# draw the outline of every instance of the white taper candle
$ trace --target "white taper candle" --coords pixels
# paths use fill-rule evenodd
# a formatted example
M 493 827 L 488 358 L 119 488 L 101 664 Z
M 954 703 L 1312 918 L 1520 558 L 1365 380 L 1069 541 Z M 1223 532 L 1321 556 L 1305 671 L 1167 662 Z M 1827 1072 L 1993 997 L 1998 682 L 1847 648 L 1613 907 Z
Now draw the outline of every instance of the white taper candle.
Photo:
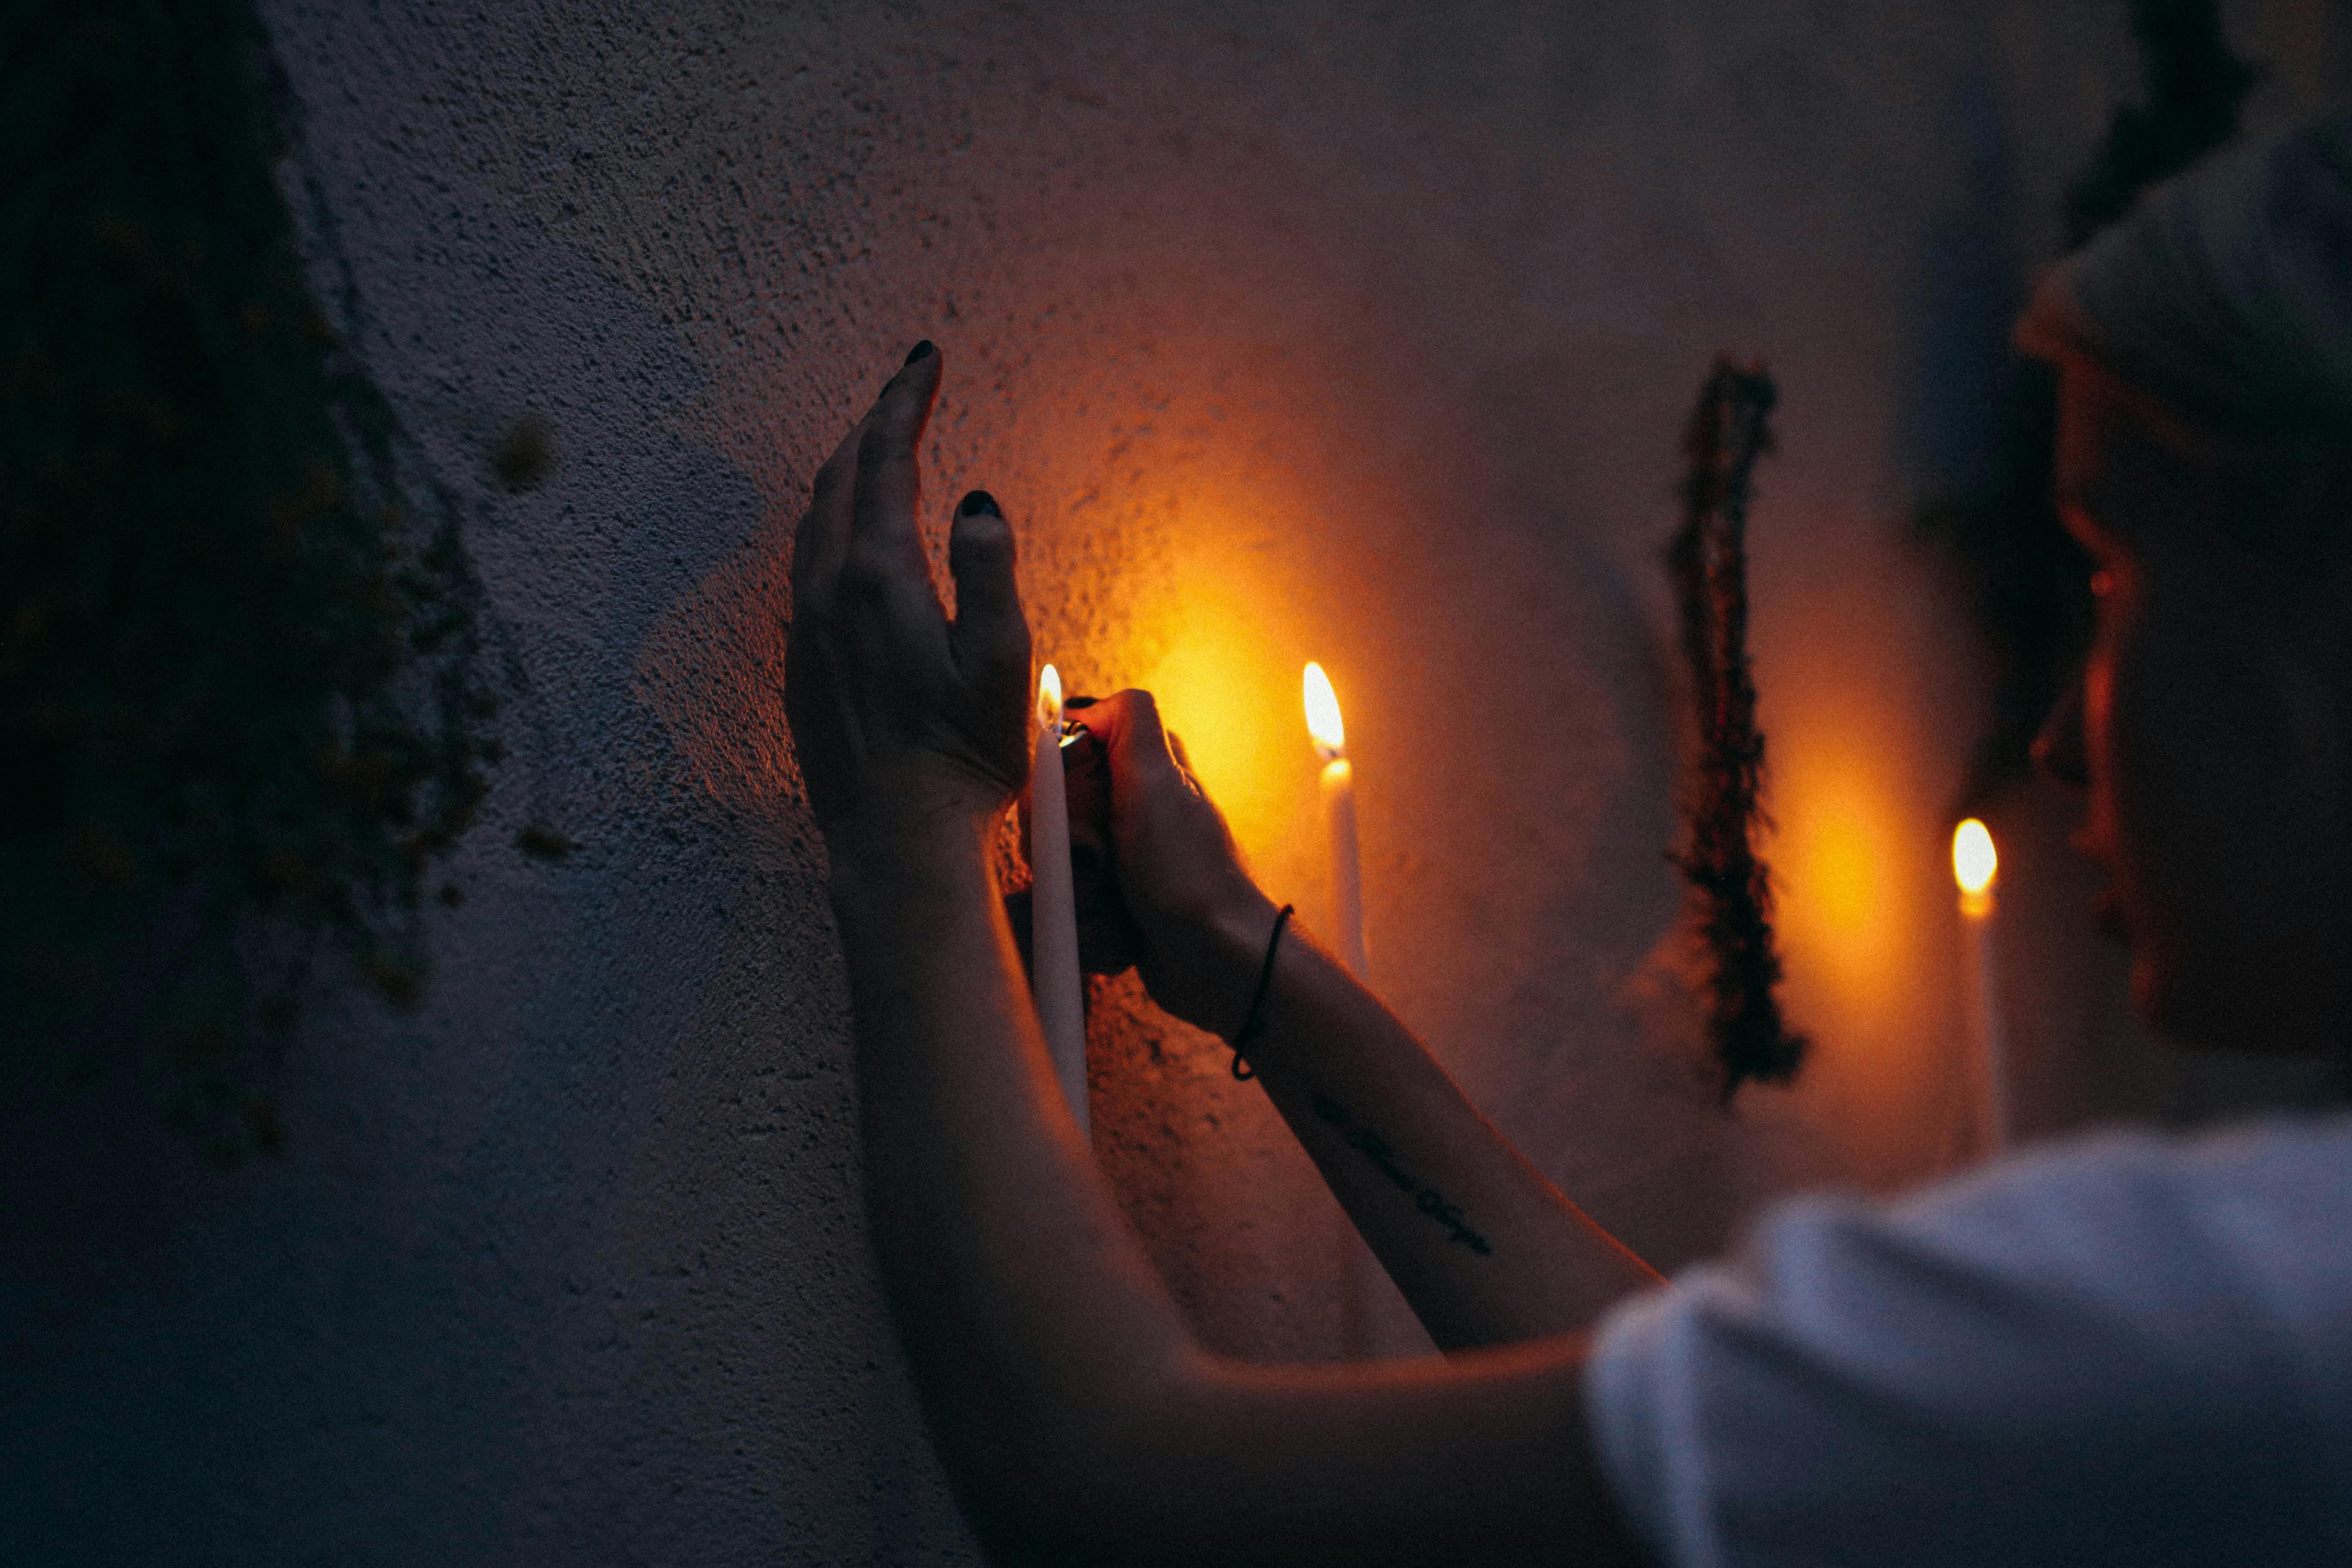
M 1032 904 L 1032 987 L 1039 1018 L 1058 1076 L 1082 1131 L 1088 1124 L 1084 1012 L 1065 780 L 1060 750 L 1063 728 L 1062 691 L 1057 671 L 1048 663 L 1041 673 L 1035 712 L 1037 725 L 1033 770 L 1031 828 Z
M 1324 766 L 1321 774 L 1321 791 L 1328 838 L 1333 930 L 1330 936 L 1341 958 L 1360 981 L 1367 978 L 1360 849 L 1351 763 L 1345 755 L 1345 731 L 1336 694 L 1320 665 L 1310 661 L 1305 668 L 1304 692 L 1307 726 Z
M 1956 829 L 1953 841 L 1953 871 L 1961 890 L 1960 908 L 1967 952 L 1969 1025 L 1980 1096 L 1979 1132 L 1981 1156 L 1992 1157 L 2008 1148 L 2011 1136 L 2005 1033 L 1992 939 L 1998 855 L 1988 828 L 1977 818 L 1969 818 Z
M 1304 702 L 1308 731 L 1321 762 L 1320 790 L 1328 836 L 1331 928 L 1327 935 L 1341 960 L 1360 982 L 1368 982 L 1360 851 L 1352 764 L 1345 754 L 1345 728 L 1336 693 L 1320 664 L 1309 662 L 1304 671 Z M 1377 1259 L 1352 1226 L 1342 1220 L 1339 1237 L 1342 1342 L 1348 1355 L 1362 1358 L 1425 1353 L 1426 1342 Z

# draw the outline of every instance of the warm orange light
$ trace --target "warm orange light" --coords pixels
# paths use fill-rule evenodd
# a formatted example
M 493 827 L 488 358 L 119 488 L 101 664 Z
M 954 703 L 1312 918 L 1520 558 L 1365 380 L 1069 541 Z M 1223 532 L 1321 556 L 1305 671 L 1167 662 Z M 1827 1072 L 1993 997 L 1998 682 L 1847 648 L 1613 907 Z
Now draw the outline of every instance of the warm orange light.
M 1058 732 L 1062 722 L 1063 708 L 1063 695 L 1060 679 L 1055 666 L 1049 663 L 1044 666 L 1040 675 L 1038 695 L 1035 707 L 1035 719 L 1039 731 Z
M 1953 834 L 1952 857 L 1955 879 L 1963 893 L 1973 899 L 1982 897 L 1991 887 L 1998 869 L 1998 855 L 1988 827 L 1979 820 L 1972 817 L 1960 823 Z
M 1340 710 L 1334 689 L 1319 664 L 1310 661 L 1305 666 L 1304 690 L 1306 722 L 1321 757 L 1327 762 L 1339 758 L 1344 752 L 1345 731 Z

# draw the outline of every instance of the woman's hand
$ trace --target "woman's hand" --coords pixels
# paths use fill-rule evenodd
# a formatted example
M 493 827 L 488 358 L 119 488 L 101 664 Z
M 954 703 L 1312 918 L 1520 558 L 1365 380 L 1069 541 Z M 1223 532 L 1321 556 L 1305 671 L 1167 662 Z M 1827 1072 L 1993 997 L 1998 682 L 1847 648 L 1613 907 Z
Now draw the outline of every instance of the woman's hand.
M 1111 847 L 1118 889 L 1143 938 L 1137 966 L 1154 1002 L 1171 1014 L 1228 1038 L 1239 1029 L 1271 929 L 1275 907 L 1244 871 L 1225 821 L 1190 772 L 1179 740 L 1164 731 L 1150 693 L 1127 689 L 1073 714 L 1106 746 L 1109 763 Z
M 851 827 L 884 828 L 937 809 L 982 815 L 998 810 L 1023 786 L 1029 765 L 1029 635 L 1015 585 L 1013 533 L 994 501 L 981 490 L 966 496 L 950 524 L 949 556 L 958 598 L 958 616 L 950 624 L 932 583 L 916 517 L 919 496 L 917 449 L 941 380 L 942 358 L 928 341 L 919 346 L 815 476 L 810 507 L 796 531 L 784 697 L 799 766 L 817 823 L 835 843 Z

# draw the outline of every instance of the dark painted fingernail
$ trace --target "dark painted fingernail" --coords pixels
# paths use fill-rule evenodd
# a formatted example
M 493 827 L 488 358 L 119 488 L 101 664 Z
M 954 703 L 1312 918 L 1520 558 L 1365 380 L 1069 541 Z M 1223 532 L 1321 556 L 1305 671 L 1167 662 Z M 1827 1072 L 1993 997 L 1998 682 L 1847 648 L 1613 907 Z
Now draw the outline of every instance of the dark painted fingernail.
M 929 356 L 934 351 L 934 344 L 927 339 L 919 342 L 908 354 L 905 364 L 911 365 Z
M 1080 710 L 1093 706 L 1098 700 L 1086 696 L 1075 696 L 1066 699 L 1064 705 L 1066 711 Z
M 992 497 L 986 490 L 975 489 L 967 494 L 959 504 L 958 510 L 959 515 L 973 515 L 982 513 L 1002 516 L 1001 510 Z

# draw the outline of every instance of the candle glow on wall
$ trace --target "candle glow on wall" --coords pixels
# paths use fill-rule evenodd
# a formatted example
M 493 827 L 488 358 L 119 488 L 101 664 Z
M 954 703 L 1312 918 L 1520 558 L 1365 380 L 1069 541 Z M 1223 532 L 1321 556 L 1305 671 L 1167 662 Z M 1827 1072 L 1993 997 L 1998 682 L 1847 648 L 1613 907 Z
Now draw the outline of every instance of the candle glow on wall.
M 1773 740 L 1773 865 L 1780 884 L 1776 925 L 1783 940 L 1790 1009 L 1805 1021 L 1817 1047 L 1790 1111 L 1814 1150 L 1846 1179 L 1889 1191 L 1942 1170 L 1979 1119 L 1965 1010 L 1967 970 L 1948 922 L 1954 891 L 1946 847 L 1952 822 L 1934 804 L 1949 796 L 1952 774 L 1934 763 L 1948 729 L 1921 720 L 1894 692 L 1856 677 L 1864 633 L 1892 637 L 1892 628 L 1860 628 L 1819 605 L 1789 605 L 1784 593 L 1760 602 L 1790 612 L 1759 658 L 1767 724 Z
M 1202 497 L 1186 508 L 1188 531 L 1171 570 L 1166 595 L 1146 605 L 1152 635 L 1143 647 L 1107 650 L 1123 682 L 1152 690 L 1166 727 L 1182 741 L 1193 772 L 1216 802 L 1260 880 L 1286 885 L 1311 867 L 1294 842 L 1314 807 L 1297 773 L 1297 698 L 1289 673 L 1298 667 L 1304 628 L 1297 603 L 1268 572 L 1263 554 L 1249 543 L 1259 526 L 1253 510 L 1226 497 Z M 1284 518 L 1286 510 L 1268 504 L 1265 514 Z
M 1770 796 L 1773 866 L 1780 886 L 1777 917 L 1799 1003 L 1826 1056 L 1852 1056 L 1863 1040 L 1916 1037 L 1919 964 L 1927 956 L 1927 916 L 1940 880 L 1935 861 L 1919 853 L 1922 827 L 1940 838 L 1941 823 L 1932 816 L 1921 823 L 1910 802 L 1922 786 L 1905 761 L 1915 739 L 1892 715 L 1833 674 L 1783 658 L 1764 665 L 1774 770 Z

